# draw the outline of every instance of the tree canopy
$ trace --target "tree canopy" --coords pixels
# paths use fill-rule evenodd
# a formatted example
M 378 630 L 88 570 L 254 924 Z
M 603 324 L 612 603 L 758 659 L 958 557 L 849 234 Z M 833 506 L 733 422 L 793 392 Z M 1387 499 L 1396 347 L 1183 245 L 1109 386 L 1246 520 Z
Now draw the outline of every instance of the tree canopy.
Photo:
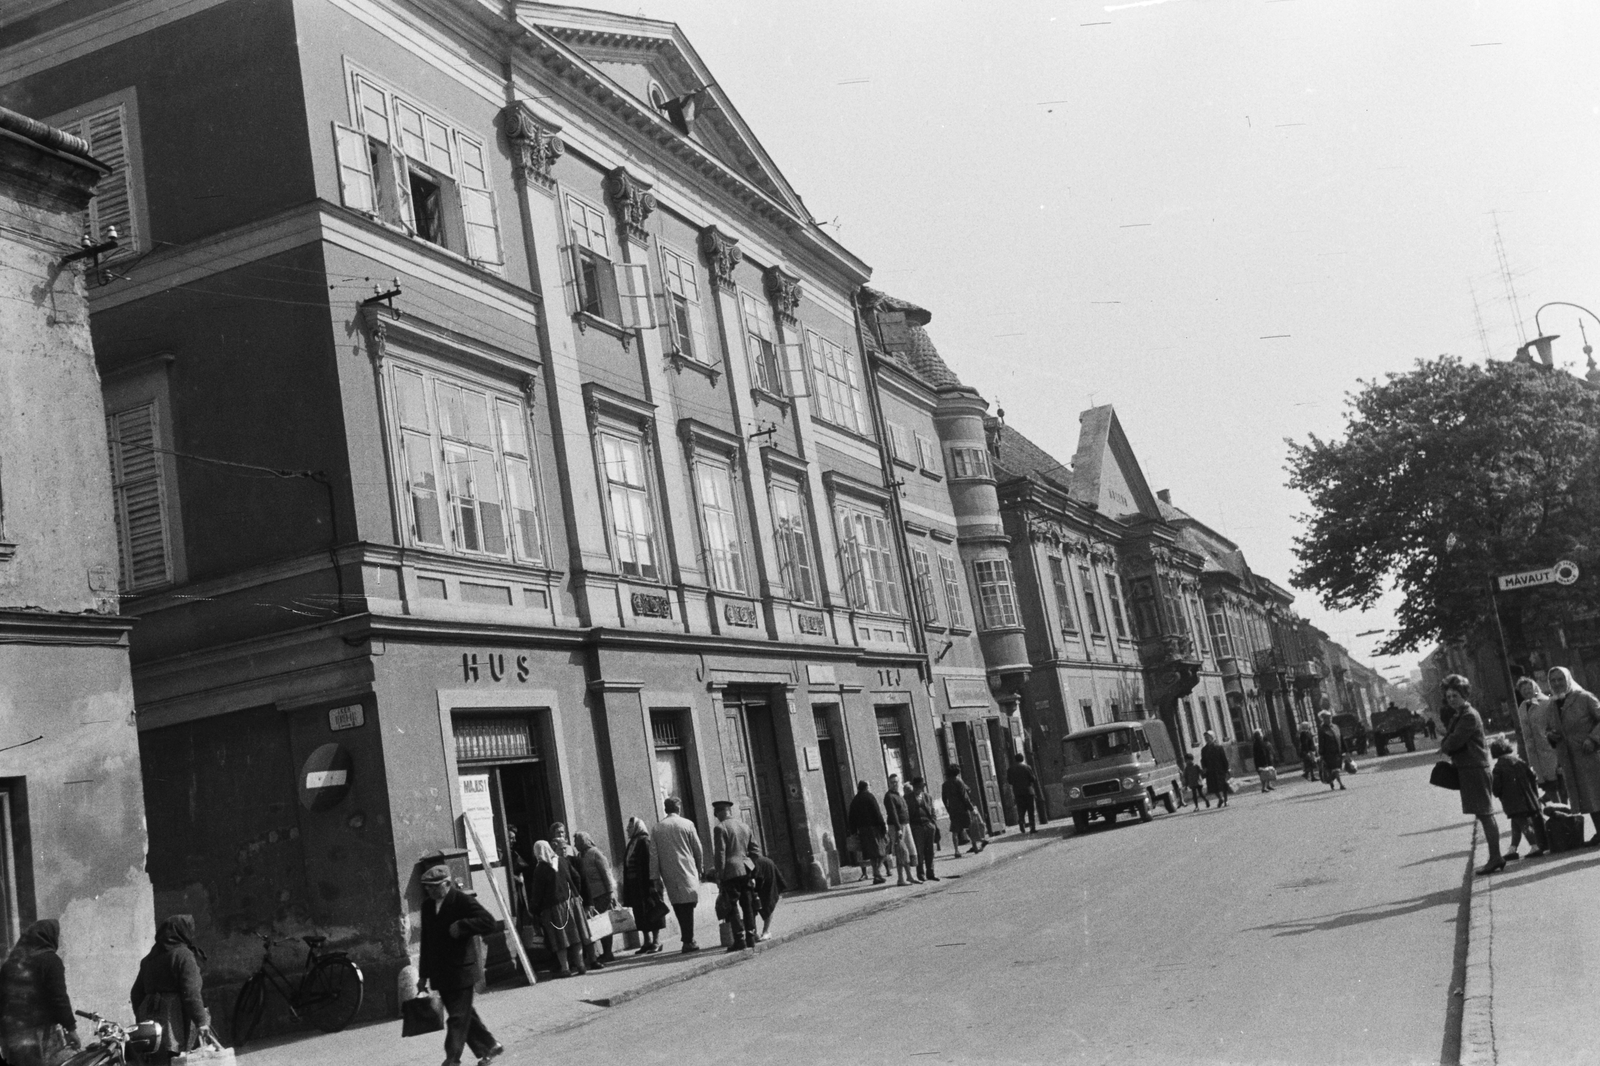
M 1546 567 L 1565 557 L 1578 562 L 1585 574 L 1577 586 L 1540 588 L 1536 594 L 1550 600 L 1593 599 L 1600 509 L 1600 391 L 1565 373 L 1505 361 L 1476 366 L 1443 355 L 1380 381 L 1365 381 L 1347 400 L 1344 440 L 1290 442 L 1289 486 L 1305 493 L 1312 507 L 1295 547 L 1300 563 L 1290 583 L 1317 594 L 1328 609 L 1369 608 L 1391 583 L 1404 594 L 1396 630 L 1380 649 L 1385 655 L 1414 650 L 1428 642 L 1465 639 L 1490 616 L 1489 584 L 1494 575 Z

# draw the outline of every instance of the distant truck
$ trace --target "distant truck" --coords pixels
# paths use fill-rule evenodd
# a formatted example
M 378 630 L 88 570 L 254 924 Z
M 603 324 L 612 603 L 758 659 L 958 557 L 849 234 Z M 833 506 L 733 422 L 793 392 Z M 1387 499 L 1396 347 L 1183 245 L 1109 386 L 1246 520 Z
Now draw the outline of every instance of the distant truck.
M 1395 740 L 1403 741 L 1407 752 L 1416 752 L 1416 735 L 1423 727 L 1422 716 L 1406 709 L 1392 705 L 1384 710 L 1372 715 L 1369 733 L 1375 745 L 1377 755 L 1388 755 L 1388 743 Z

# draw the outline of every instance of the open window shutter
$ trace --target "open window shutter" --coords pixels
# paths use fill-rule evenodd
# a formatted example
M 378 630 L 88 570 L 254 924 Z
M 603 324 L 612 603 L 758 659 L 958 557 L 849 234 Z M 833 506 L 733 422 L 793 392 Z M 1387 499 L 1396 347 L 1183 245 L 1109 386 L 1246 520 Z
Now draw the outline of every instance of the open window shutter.
M 98 183 L 91 207 L 91 225 L 96 241 L 109 240 L 111 227 L 115 227 L 121 246 L 111 254 L 130 254 L 138 247 L 132 208 L 125 109 L 122 104 L 90 116 L 83 122 L 83 135 L 89 144 L 91 155 L 111 169 L 111 173 Z
M 118 529 L 123 586 L 131 591 L 164 584 L 170 579 L 169 556 L 157 438 L 156 412 L 153 401 L 112 416 L 108 421 L 116 499 L 114 512 Z
M 389 160 L 393 176 L 393 185 L 396 195 L 397 218 L 393 220 L 399 223 L 410 233 L 416 233 L 416 218 L 410 188 L 409 166 L 405 155 L 402 151 L 391 150 Z
M 694 357 L 702 363 L 713 364 L 718 363 L 718 355 L 712 351 L 707 338 L 703 309 L 699 303 L 689 303 L 688 314 Z
M 656 323 L 649 291 L 648 269 L 645 263 L 614 263 L 614 269 L 619 306 L 620 324 L 628 329 L 645 329 L 654 328 Z
M 460 186 L 459 193 L 462 207 L 468 257 L 478 262 L 498 265 L 504 262 L 498 231 L 495 205 L 482 160 L 482 149 L 463 135 L 457 135 L 457 153 L 460 160 Z
M 670 285 L 669 262 L 665 248 L 658 244 L 657 249 L 657 263 L 661 285 L 658 302 L 658 320 L 664 323 L 670 345 L 675 351 L 682 353 L 690 339 L 681 337 L 675 312 L 675 299 Z M 704 355 L 697 345 L 693 345 L 693 358 L 704 360 Z M 694 309 L 690 307 L 691 317 Z
M 806 364 L 806 353 L 802 344 L 796 342 L 777 345 L 781 372 L 788 397 L 811 396 L 810 382 Z
M 342 201 L 345 207 L 371 214 L 376 212 L 376 195 L 371 156 L 366 136 L 357 130 L 335 123 L 334 130 Z

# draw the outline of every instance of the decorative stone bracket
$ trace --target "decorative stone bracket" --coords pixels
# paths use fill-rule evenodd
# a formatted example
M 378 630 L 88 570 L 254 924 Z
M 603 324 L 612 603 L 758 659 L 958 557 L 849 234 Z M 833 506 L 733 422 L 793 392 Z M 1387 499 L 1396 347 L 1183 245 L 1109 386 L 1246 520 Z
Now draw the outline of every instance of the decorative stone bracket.
M 502 110 L 502 117 L 506 134 L 513 151 L 513 165 L 516 178 L 522 182 L 548 188 L 553 187 L 552 164 L 565 153 L 565 145 L 559 135 L 561 127 L 540 119 L 524 103 L 512 103 Z
M 719 290 L 734 292 L 734 271 L 742 261 L 743 255 L 736 238 L 729 237 L 715 226 L 709 226 L 700 232 L 700 247 L 707 260 L 711 282 Z
M 781 319 L 791 325 L 797 323 L 796 311 L 801 298 L 801 290 L 800 279 L 783 271 L 780 267 L 771 266 L 764 273 L 764 282 L 766 293 Z
M 643 225 L 658 203 L 650 190 L 652 185 L 631 175 L 626 168 L 620 166 L 609 172 L 607 178 L 606 191 L 612 206 L 627 237 L 641 246 L 648 246 L 649 234 Z

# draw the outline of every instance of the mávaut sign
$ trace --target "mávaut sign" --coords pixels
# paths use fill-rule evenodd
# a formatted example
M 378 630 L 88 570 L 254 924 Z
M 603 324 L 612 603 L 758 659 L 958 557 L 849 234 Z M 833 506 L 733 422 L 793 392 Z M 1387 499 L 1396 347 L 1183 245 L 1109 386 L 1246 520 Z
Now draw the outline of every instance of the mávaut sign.
M 1575 583 L 1579 575 L 1579 566 L 1570 560 L 1562 560 L 1547 568 L 1500 576 L 1497 580 L 1499 591 L 1505 591 L 1552 583 L 1567 585 Z

